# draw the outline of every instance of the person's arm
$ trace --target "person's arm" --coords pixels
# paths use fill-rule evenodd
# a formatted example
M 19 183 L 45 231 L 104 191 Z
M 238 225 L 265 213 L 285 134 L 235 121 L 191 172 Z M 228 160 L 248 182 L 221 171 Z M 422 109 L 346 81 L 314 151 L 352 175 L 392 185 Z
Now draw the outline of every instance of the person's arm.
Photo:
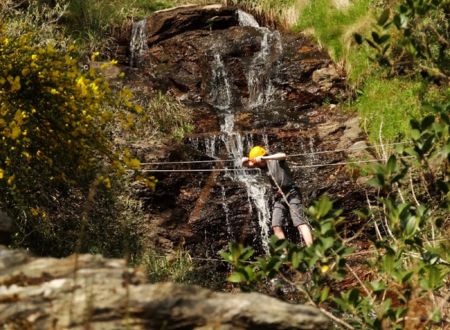
M 249 158 L 247 157 L 243 157 L 241 162 L 242 166 L 249 167 L 250 167 L 249 164 Z
M 276 154 L 265 156 L 260 157 L 265 160 L 280 160 L 278 161 L 286 160 L 287 156 L 285 153 L 281 152 L 277 153 L 274 153 Z

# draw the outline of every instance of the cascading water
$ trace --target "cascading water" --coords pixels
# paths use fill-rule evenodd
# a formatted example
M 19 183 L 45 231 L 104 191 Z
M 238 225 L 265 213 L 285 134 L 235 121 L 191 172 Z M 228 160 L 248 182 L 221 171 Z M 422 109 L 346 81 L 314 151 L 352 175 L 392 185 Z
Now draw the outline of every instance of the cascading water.
M 268 244 L 270 228 L 269 229 L 270 217 L 270 210 L 268 202 L 268 192 L 267 187 L 259 175 L 255 175 L 254 171 L 245 171 L 239 170 L 237 171 L 233 171 L 232 174 L 228 174 L 232 179 L 242 183 L 245 185 L 249 198 L 256 208 L 260 233 L 261 243 L 264 250 L 268 253 Z M 235 132 L 231 134 L 225 134 L 223 138 L 228 155 L 234 160 L 233 168 L 242 168 L 241 160 L 244 155 L 244 151 L 250 146 L 248 136 L 243 137 L 240 133 Z M 244 144 L 246 147 L 244 150 Z
M 231 87 L 229 81 L 227 72 L 221 57 L 219 53 L 215 53 L 212 64 L 212 80 L 211 82 L 213 87 L 211 91 L 211 95 L 213 103 L 215 108 L 222 110 L 229 110 L 231 105 L 232 98 Z
M 130 66 L 132 67 L 138 65 L 140 60 L 145 52 L 148 48 L 146 41 L 147 29 L 147 20 L 145 19 L 134 23 L 132 27 L 132 32 L 130 44 Z
M 260 26 L 253 16 L 241 10 L 237 10 L 239 26 L 247 26 L 255 28 L 262 33 L 262 36 L 260 50 L 253 59 L 247 75 L 247 82 L 249 93 L 248 107 L 252 108 L 256 108 L 268 103 L 271 101 L 275 90 L 271 81 L 271 73 L 274 72 L 274 65 L 276 61 L 280 56 L 282 52 L 281 34 L 277 31 L 272 31 L 267 28 Z
M 221 58 L 220 54 L 216 53 L 213 58 L 212 65 L 212 84 L 211 97 L 213 106 L 223 115 L 220 127 L 222 135 L 221 138 L 226 148 L 228 157 L 234 159 L 234 168 L 242 168 L 241 160 L 244 155 L 244 145 L 246 138 L 239 133 L 234 131 L 234 114 L 231 108 L 233 96 L 231 86 L 226 68 Z M 227 174 L 230 179 L 243 183 L 245 186 L 249 197 L 255 206 L 258 216 L 258 221 L 260 229 L 261 242 L 265 251 L 268 252 L 268 245 L 270 214 L 270 210 L 267 201 L 267 191 L 265 186 L 255 175 L 249 173 L 255 171 L 246 171 L 238 170 Z M 214 150 L 211 154 L 215 155 L 219 153 Z
M 271 31 L 266 28 L 257 28 L 262 32 L 261 46 L 260 50 L 253 59 L 247 75 L 247 79 L 249 94 L 248 106 L 251 108 L 257 108 L 271 102 L 275 90 L 271 81 L 271 74 L 274 69 L 274 65 L 276 61 L 282 53 L 282 46 L 280 33 L 277 31 Z
M 238 21 L 240 26 L 248 26 L 258 28 L 260 27 L 259 23 L 256 20 L 252 15 L 243 11 L 238 9 L 237 11 L 238 17 Z
M 259 225 L 259 240 L 265 252 L 268 253 L 268 245 L 270 229 L 269 225 L 271 214 L 269 204 L 269 191 L 265 181 L 253 170 L 243 170 L 241 160 L 246 150 L 253 146 L 254 138 L 252 134 L 243 135 L 234 130 L 235 115 L 233 108 L 233 92 L 226 66 L 217 48 L 212 56 L 211 67 L 211 91 L 209 96 L 212 104 L 219 114 L 221 119 L 220 128 L 221 132 L 220 139 L 226 150 L 226 157 L 234 160 L 233 167 L 240 170 L 228 172 L 224 174 L 227 178 L 240 183 L 245 187 L 248 195 L 249 207 L 251 212 L 256 211 Z M 249 96 L 248 102 L 244 105 L 251 109 L 263 106 L 271 101 L 274 90 L 271 80 L 271 75 L 274 70 L 274 65 L 282 53 L 281 38 L 279 32 L 273 32 L 266 28 L 261 28 L 254 18 L 249 14 L 242 11 L 238 11 L 240 25 L 253 27 L 261 33 L 261 44 L 260 49 L 254 56 L 246 73 Z M 204 139 L 202 148 L 209 157 L 214 158 L 225 154 L 218 149 L 219 135 Z M 232 219 L 229 218 L 229 208 L 225 194 L 225 189 L 222 185 L 222 201 L 226 219 L 227 233 L 231 232 Z M 267 147 L 269 142 L 266 134 L 262 137 L 262 143 Z M 191 142 L 200 147 L 198 141 Z

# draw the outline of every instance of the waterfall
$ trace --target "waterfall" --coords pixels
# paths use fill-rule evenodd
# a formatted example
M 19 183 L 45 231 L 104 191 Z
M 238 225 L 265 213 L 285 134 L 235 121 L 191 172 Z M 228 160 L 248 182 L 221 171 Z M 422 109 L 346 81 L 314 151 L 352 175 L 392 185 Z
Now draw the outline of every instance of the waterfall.
M 234 124 L 235 118 L 233 106 L 233 92 L 228 70 L 217 47 L 214 51 L 211 62 L 211 91 L 209 95 L 212 105 L 218 112 L 221 120 L 220 125 L 221 135 L 205 138 L 203 142 L 204 146 L 200 147 L 198 141 L 191 141 L 208 156 L 214 158 L 225 153 L 219 153 L 218 142 L 222 142 L 226 150 L 226 157 L 234 160 L 232 167 L 240 170 L 227 172 L 223 175 L 229 179 L 241 183 L 246 189 L 250 212 L 256 212 L 259 226 L 259 240 L 265 252 L 269 252 L 268 246 L 270 231 L 271 213 L 269 205 L 270 194 L 265 180 L 258 174 L 251 170 L 247 171 L 242 170 L 241 160 L 246 154 L 247 150 L 253 146 L 254 138 L 252 134 L 243 135 L 235 130 Z M 271 75 L 274 70 L 274 66 L 282 52 L 281 36 L 279 32 L 260 27 L 252 15 L 238 10 L 239 25 L 253 27 L 261 33 L 261 43 L 260 50 L 253 56 L 246 74 L 249 93 L 249 99 L 245 105 L 251 109 L 262 106 L 271 101 L 274 93 L 274 88 L 271 81 Z M 221 186 L 222 200 L 222 207 L 224 212 L 229 239 L 234 239 L 231 234 L 232 221 L 229 217 L 230 208 L 227 202 L 225 187 Z M 263 134 L 261 143 L 267 148 L 269 143 L 267 135 Z
M 212 82 L 211 97 L 213 101 L 213 106 L 223 114 L 220 126 L 222 135 L 221 138 L 227 151 L 228 157 L 234 159 L 234 168 L 242 168 L 241 160 L 244 155 L 244 142 L 247 148 L 251 146 L 253 141 L 246 141 L 246 138 L 241 136 L 239 132 L 234 132 L 234 124 L 235 116 L 231 109 L 232 99 L 232 95 L 231 86 L 226 68 L 219 53 L 214 54 L 211 67 L 212 71 Z M 268 252 L 268 245 L 270 217 L 270 209 L 267 200 L 267 189 L 260 178 L 254 175 L 253 171 L 240 171 L 228 172 L 226 175 L 232 180 L 241 182 L 246 188 L 249 199 L 255 206 L 255 208 L 251 207 L 252 211 L 256 210 L 260 229 L 261 242 L 265 251 Z M 209 149 L 214 151 L 214 148 Z M 226 199 L 223 203 L 226 204 Z M 228 208 L 228 205 L 223 206 Z
M 246 188 L 248 197 L 249 199 L 256 208 L 251 207 L 250 211 L 257 211 L 258 223 L 260 230 L 260 236 L 262 245 L 265 252 L 268 253 L 269 249 L 268 244 L 269 238 L 271 214 L 268 199 L 268 194 L 267 187 L 264 183 L 265 181 L 261 179 L 260 174 L 255 175 L 254 171 L 235 171 L 228 174 L 232 180 L 233 180 L 243 183 Z M 241 160 L 244 155 L 244 144 L 250 147 L 249 138 L 247 137 L 243 137 L 239 132 L 234 132 L 230 134 L 224 134 L 222 138 L 230 158 L 234 159 L 234 168 L 242 168 Z
M 221 110 L 229 110 L 231 104 L 232 98 L 232 94 L 227 72 L 223 62 L 219 53 L 215 53 L 214 58 L 212 64 L 212 88 L 211 95 L 213 102 L 214 107 Z
M 132 27 L 132 32 L 130 44 L 130 67 L 136 66 L 139 64 L 141 57 L 148 48 L 146 41 L 147 27 L 147 20 L 145 19 L 134 23 Z
M 250 14 L 238 9 L 237 11 L 238 17 L 238 21 L 240 26 L 248 26 L 252 27 L 259 28 L 260 26 L 254 17 Z
M 281 34 L 277 31 L 271 31 L 266 28 L 258 28 L 262 35 L 260 50 L 253 58 L 251 65 L 247 74 L 247 80 L 249 95 L 248 106 L 251 108 L 256 108 L 264 105 L 272 101 L 273 95 L 275 90 L 271 80 L 271 74 L 274 70 L 273 67 L 282 52 Z

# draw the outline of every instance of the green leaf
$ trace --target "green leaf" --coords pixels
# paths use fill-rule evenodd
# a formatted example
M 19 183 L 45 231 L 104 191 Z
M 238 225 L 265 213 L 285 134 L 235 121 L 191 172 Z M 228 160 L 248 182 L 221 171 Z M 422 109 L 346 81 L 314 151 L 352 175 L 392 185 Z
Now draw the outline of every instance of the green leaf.
M 232 283 L 236 283 L 245 282 L 246 280 L 245 276 L 242 273 L 238 272 L 234 272 L 227 278 L 227 282 L 228 281 Z
M 390 156 L 386 165 L 386 168 L 388 172 L 388 174 L 391 174 L 395 172 L 397 167 L 397 160 L 395 156 L 396 155 L 391 155 L 393 156 Z
M 394 254 L 388 252 L 388 253 L 383 256 L 383 268 L 385 272 L 391 275 L 395 269 L 395 258 Z
M 354 33 L 353 35 L 354 39 L 355 40 L 357 44 L 361 45 L 363 43 L 364 39 L 364 37 L 363 37 L 359 34 L 358 33 Z
M 438 266 L 429 266 L 428 269 L 428 280 L 429 288 L 432 289 L 437 289 L 437 288 L 442 286 L 443 284 L 443 278 L 442 273 Z
M 325 195 L 321 196 L 321 197 L 316 205 L 317 211 L 317 216 L 318 218 L 322 218 L 327 215 L 330 210 L 332 209 L 332 205 L 333 205 L 329 198 Z
M 404 235 L 407 237 L 409 237 L 413 236 L 416 232 L 418 228 L 419 223 L 419 219 L 415 216 L 410 216 L 407 220 L 406 225 L 404 229 Z
M 325 238 L 320 238 L 320 240 L 322 244 L 324 251 L 325 251 L 333 246 L 335 240 L 336 239 L 332 237 L 329 237 Z
M 384 291 L 386 288 L 386 287 L 385 283 L 379 280 L 375 280 L 375 281 L 370 282 L 370 285 L 373 291 L 376 292 Z
M 292 265 L 294 268 L 298 268 L 302 259 L 302 254 L 299 252 L 294 252 L 292 255 L 291 259 Z
M 389 9 L 385 9 L 380 16 L 377 21 L 377 24 L 380 26 L 384 26 L 384 25 L 387 21 L 388 20 L 390 15 L 390 11 Z
M 321 290 L 320 299 L 320 301 L 321 303 L 325 301 L 325 299 L 326 301 L 329 295 L 330 289 L 328 286 L 326 287 Z
M 243 261 L 247 261 L 254 253 L 254 250 L 251 248 L 245 248 L 241 255 L 240 259 Z
M 379 181 L 377 177 L 375 177 L 367 181 L 367 185 L 368 184 L 373 187 L 378 188 L 384 187 L 383 186 L 383 184 Z
M 380 37 L 378 33 L 374 31 L 373 30 L 371 34 L 373 39 L 377 44 L 380 44 Z
M 359 300 L 359 295 L 360 297 L 359 290 L 357 289 L 351 289 L 349 295 L 349 302 L 354 306 L 356 306 L 358 304 Z
M 390 39 L 390 35 L 389 34 L 385 34 L 381 36 L 379 42 L 380 40 L 380 44 L 382 44 L 386 42 Z M 383 55 L 385 52 L 384 50 Z
M 434 123 L 435 119 L 436 118 L 432 115 L 429 115 L 422 120 L 421 125 L 421 129 L 424 130 L 428 128 Z
M 402 274 L 401 279 L 401 281 L 403 284 L 410 280 L 414 273 L 413 271 L 406 271 L 406 272 Z
M 421 132 L 417 129 L 412 129 L 411 131 L 410 129 L 410 134 L 412 139 L 417 140 L 419 140 L 421 135 Z

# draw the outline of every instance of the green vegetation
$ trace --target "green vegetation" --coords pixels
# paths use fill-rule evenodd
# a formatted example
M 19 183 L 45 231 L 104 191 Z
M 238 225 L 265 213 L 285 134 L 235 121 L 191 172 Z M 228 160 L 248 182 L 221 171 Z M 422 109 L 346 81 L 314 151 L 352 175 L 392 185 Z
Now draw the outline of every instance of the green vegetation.
M 158 138 L 165 137 L 170 137 L 178 141 L 179 141 L 187 134 L 192 131 L 194 127 L 192 121 L 192 110 L 182 104 L 173 98 L 160 92 L 151 98 L 145 108 L 145 113 L 142 119 L 138 125 L 153 127 L 153 132 Z
M 125 168 L 134 169 L 140 165 L 124 147 L 116 144 L 113 138 L 132 134 L 137 131 L 136 123 L 146 123 L 142 108 L 133 104 L 131 91 L 124 88 L 119 78 L 111 86 L 97 69 L 80 70 L 81 54 L 86 52 L 77 46 L 72 38 L 65 35 L 61 22 L 65 8 L 57 4 L 50 8 L 45 6 L 45 2 L 31 2 L 28 8 L 15 6 L 12 1 L 1 2 L 0 10 L 5 20 L 0 33 L 0 132 L 3 142 L 0 148 L 0 207 L 16 220 L 17 232 L 13 240 L 16 246 L 30 248 L 34 253 L 61 256 L 77 251 L 99 253 L 109 256 L 118 256 L 139 251 L 140 239 L 137 235 L 135 219 L 140 211 L 140 205 L 130 197 L 130 179 L 123 176 Z M 188 126 L 188 113 L 181 111 L 177 116 L 168 135 L 180 137 Z M 164 106 L 168 109 L 172 100 L 176 109 L 181 109 L 179 103 L 160 94 L 152 109 L 165 100 Z M 135 177 L 143 184 L 151 189 L 155 183 L 151 177 Z M 96 65 L 100 71 L 107 71 L 115 65 L 115 61 Z M 152 121 L 148 127 L 149 131 L 158 131 L 157 123 Z M 95 52 L 90 59 L 94 63 L 99 54 Z M 171 122 L 166 113 L 165 124 Z
M 420 118 L 422 114 L 420 96 L 422 87 L 422 83 L 418 81 L 412 81 L 400 78 L 389 79 L 373 77 L 366 82 L 359 96 L 352 105 L 356 110 L 362 119 L 362 127 L 368 134 L 371 141 L 387 140 L 392 141 L 399 137 L 406 137 L 409 133 L 409 125 L 405 118 Z M 383 134 L 380 137 L 380 128 Z
M 370 0 L 358 0 L 350 3 L 347 8 L 338 8 L 333 4 L 331 0 L 312 0 L 301 12 L 297 23 L 294 28 L 297 31 L 305 31 L 313 35 L 319 42 L 330 54 L 333 59 L 338 62 L 342 62 L 349 74 L 349 80 L 355 84 L 359 83 L 366 77 L 371 65 L 366 48 L 354 49 L 353 33 L 365 31 L 370 27 L 373 19 Z
M 125 93 L 114 93 L 105 80 L 92 69 L 84 72 L 79 70 L 76 48 L 70 45 L 66 51 L 57 50 L 51 45 L 34 45 L 39 36 L 29 33 L 17 38 L 10 38 L 5 30 L 0 30 L 0 134 L 3 142 L 0 147 L 0 186 L 2 190 L 0 208 L 8 211 L 18 222 L 19 231 L 15 241 L 40 253 L 51 251 L 56 255 L 63 255 L 75 250 L 81 229 L 87 232 L 83 240 L 83 250 L 89 249 L 92 241 L 89 235 L 101 235 L 115 232 L 115 228 L 108 229 L 111 223 L 108 219 L 114 218 L 116 196 L 110 192 L 124 172 L 124 166 L 134 168 L 137 162 L 116 149 L 109 137 L 108 127 L 112 124 L 113 114 L 124 113 L 128 117 L 138 116 L 139 108 L 132 104 Z M 122 244 L 121 240 L 105 239 L 103 244 Z
M 392 155 L 386 164 L 369 166 L 366 170 L 372 175 L 368 183 L 378 191 L 377 204 L 365 210 L 355 211 L 365 226 L 371 228 L 372 236 L 368 236 L 371 245 L 368 250 L 355 253 L 350 243 L 362 233 L 364 227 L 352 237 L 343 238 L 337 229 L 339 224 L 345 221 L 340 210 L 333 210 L 331 201 L 325 196 L 315 203 L 308 210 L 315 232 L 315 240 L 312 246 L 304 248 L 273 237 L 271 243 L 271 256 L 258 258 L 253 262 L 249 262 L 255 251 L 237 244 L 231 244 L 228 251 L 221 252 L 222 257 L 234 266 L 235 271 L 227 278 L 231 282 L 240 284 L 243 289 L 254 290 L 266 279 L 278 278 L 286 285 L 292 286 L 304 300 L 316 306 L 343 328 L 352 329 L 384 329 L 437 328 L 443 324 L 444 306 L 448 298 L 448 277 L 450 273 L 450 260 L 448 236 L 450 201 L 450 188 L 448 166 L 450 158 L 450 103 L 445 106 L 434 108 L 435 114 L 427 116 L 421 121 L 411 120 L 413 145 L 400 151 L 398 155 Z M 411 171 L 418 174 L 419 181 L 415 183 L 408 176 Z M 288 274 L 299 273 L 301 280 L 291 280 Z M 357 257 L 360 253 L 364 254 L 363 259 Z
M 378 197 L 365 210 L 354 210 L 362 225 L 354 237 L 343 237 L 339 230 L 340 223 L 347 221 L 340 210 L 333 210 L 331 201 L 324 196 L 309 208 L 315 239 L 313 246 L 304 248 L 272 238 L 270 256 L 254 258 L 254 250 L 234 243 L 220 255 L 235 268 L 228 280 L 246 290 L 262 290 L 268 279 L 276 279 L 284 285 L 294 288 L 302 300 L 314 305 L 335 321 L 337 327 L 349 329 L 437 329 L 445 324 L 445 303 L 448 299 L 448 280 L 450 260 L 448 239 L 450 200 L 450 188 L 448 163 L 450 159 L 450 101 L 448 83 L 449 55 L 449 37 L 448 20 L 450 9 L 448 1 L 410 0 L 390 2 L 358 1 L 350 2 L 346 8 L 338 8 L 339 1 L 323 0 L 311 0 L 301 11 L 295 30 L 311 33 L 333 58 L 346 68 L 355 94 L 345 107 L 360 114 L 362 126 L 372 142 L 406 139 L 413 142 L 411 146 L 399 148 L 384 165 L 369 166 L 361 170 L 371 177 L 368 183 Z M 363 234 L 371 242 L 369 250 L 356 251 L 351 243 Z
M 152 251 L 144 256 L 140 262 L 140 264 L 144 266 L 151 282 L 158 282 L 171 281 L 179 283 L 191 283 L 193 280 L 192 276 L 194 264 L 189 254 L 185 252 L 180 252 L 176 255 L 172 257 L 158 255 Z
M 92 0 L 88 1 L 82 0 L 67 0 L 64 2 L 67 9 L 65 16 L 65 25 L 70 35 L 77 40 L 81 41 L 85 47 L 89 45 L 93 48 L 97 49 L 101 46 L 104 50 L 108 45 L 108 40 L 111 36 L 112 28 L 116 26 L 121 26 L 128 19 L 142 18 L 150 14 L 154 11 L 170 7 L 172 3 L 158 0 Z
M 449 251 L 448 240 L 450 191 L 448 163 L 450 159 L 448 64 L 448 2 L 431 0 L 380 1 L 358 0 L 349 3 L 327 0 L 293 1 L 266 1 L 238 0 L 231 2 L 262 16 L 268 22 L 278 22 L 288 29 L 297 20 L 294 30 L 310 32 L 335 60 L 346 68 L 353 94 L 345 106 L 361 116 L 361 124 L 372 141 L 393 141 L 406 138 L 413 144 L 396 151 L 385 164 L 362 169 L 371 176 L 369 184 L 377 200 L 366 210 L 354 210 L 361 222 L 361 231 L 351 238 L 342 238 L 338 226 L 344 220 L 341 211 L 332 209 L 332 202 L 324 197 L 308 209 L 316 230 L 314 246 L 301 248 L 284 241 L 271 240 L 271 256 L 253 259 L 253 250 L 234 244 L 221 255 L 235 268 L 228 280 L 247 290 L 257 290 L 265 279 L 277 277 L 297 289 L 301 299 L 319 307 L 339 324 L 347 329 L 370 329 L 436 327 L 442 325 L 442 303 L 448 300 Z M 136 169 L 140 163 L 122 146 L 145 137 L 160 143 L 165 140 L 178 141 L 192 129 L 192 112 L 171 96 L 162 94 L 133 93 L 123 87 L 123 80 L 114 78 L 112 85 L 96 69 L 84 69 L 79 63 L 87 56 L 100 67 L 111 67 L 116 62 L 101 64 L 96 62 L 97 50 L 108 51 L 112 30 L 127 20 L 139 18 L 153 11 L 171 5 L 161 1 L 127 0 L 88 1 L 82 0 L 51 1 L 37 0 L 18 6 L 11 0 L 0 2 L 0 10 L 4 25 L 0 31 L 0 161 L 0 209 L 8 212 L 17 222 L 16 246 L 29 248 L 36 253 L 63 256 L 75 251 L 117 256 L 127 255 L 145 267 L 152 281 L 168 280 L 213 286 L 222 284 L 213 265 L 198 269 L 186 251 L 172 258 L 143 252 L 136 222 L 143 218 L 141 205 L 132 195 L 133 179 L 151 188 L 156 184 L 152 178 L 124 176 L 125 168 Z M 370 250 L 364 251 L 364 260 L 356 258 L 350 242 L 363 234 L 369 236 Z M 284 274 L 291 272 L 298 273 L 301 279 L 297 282 Z
M 350 82 L 356 91 L 354 99 L 349 102 L 347 108 L 355 110 L 361 117 L 363 126 L 372 142 L 379 142 L 380 139 L 392 141 L 409 135 L 407 122 L 403 119 L 413 117 L 420 118 L 428 113 L 421 110 L 424 104 L 444 101 L 448 94 L 448 88 L 445 83 L 450 61 L 448 50 L 448 19 L 449 5 L 444 1 L 401 1 L 400 5 L 367 0 L 356 0 L 339 9 L 338 1 L 324 0 L 312 0 L 301 10 L 295 30 L 311 33 L 336 61 L 345 67 Z M 377 13 L 381 14 L 376 20 Z

